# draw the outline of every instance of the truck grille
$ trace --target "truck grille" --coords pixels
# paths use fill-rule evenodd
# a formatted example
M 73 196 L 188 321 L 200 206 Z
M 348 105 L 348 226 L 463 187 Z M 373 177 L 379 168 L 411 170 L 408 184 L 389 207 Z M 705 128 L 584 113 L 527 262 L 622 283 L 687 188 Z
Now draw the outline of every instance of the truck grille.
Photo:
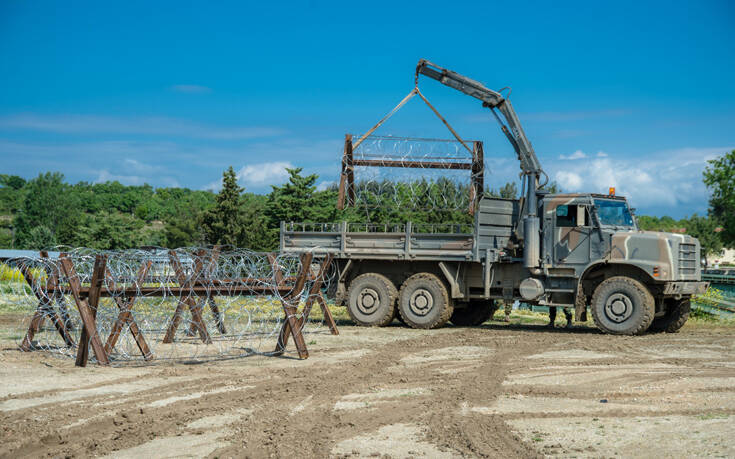
M 690 243 L 681 243 L 679 246 L 679 273 L 683 275 L 695 275 L 697 271 L 697 260 L 696 251 L 697 249 L 696 244 Z

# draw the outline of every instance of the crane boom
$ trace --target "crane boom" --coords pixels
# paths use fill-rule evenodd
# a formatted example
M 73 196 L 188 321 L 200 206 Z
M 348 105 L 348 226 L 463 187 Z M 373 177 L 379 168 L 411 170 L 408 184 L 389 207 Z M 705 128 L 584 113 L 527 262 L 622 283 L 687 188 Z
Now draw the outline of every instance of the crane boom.
M 522 209 L 523 221 L 522 234 L 524 253 L 523 251 L 524 266 L 530 269 L 533 274 L 539 274 L 540 252 L 540 222 L 537 216 L 537 194 L 541 174 L 545 175 L 531 144 L 524 132 L 510 101 L 503 97 L 501 93 L 491 90 L 480 83 L 457 73 L 440 67 L 422 58 L 418 64 L 416 70 L 416 84 L 418 84 L 418 76 L 422 74 L 438 81 L 443 84 L 482 101 L 484 107 L 489 107 L 517 154 L 525 181 L 526 194 Z M 505 124 L 495 110 L 496 110 L 502 114 L 505 119 Z M 516 231 L 520 232 L 520 228 L 516 226 Z
M 454 72 L 438 66 L 422 58 L 416 67 L 416 76 L 422 74 L 438 81 L 443 84 L 482 101 L 483 106 L 490 108 L 500 125 L 504 133 L 512 145 L 518 156 L 523 174 L 537 177 L 544 172 L 530 142 L 526 136 L 510 101 L 505 98 L 500 93 L 486 87 L 481 83 Z M 507 125 L 502 121 L 495 111 L 496 108 L 506 120 Z

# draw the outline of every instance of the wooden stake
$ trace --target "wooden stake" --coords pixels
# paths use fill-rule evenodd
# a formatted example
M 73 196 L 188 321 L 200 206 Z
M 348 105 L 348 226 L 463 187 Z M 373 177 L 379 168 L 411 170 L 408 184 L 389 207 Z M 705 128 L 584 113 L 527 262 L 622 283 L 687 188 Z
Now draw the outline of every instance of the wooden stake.
M 273 355 L 282 355 L 285 350 L 286 338 L 289 333 L 292 335 L 300 358 L 304 359 L 308 358 L 308 352 L 298 319 L 296 318 L 298 301 L 304 287 L 309 271 L 313 254 L 309 252 L 301 255 L 301 269 L 294 285 L 290 292 L 281 300 L 284 309 L 285 319 L 280 331 L 278 341 Z M 282 283 L 283 277 L 279 266 L 277 266 L 275 256 L 271 254 L 269 257 L 273 266 L 277 281 L 279 285 Z
M 86 366 L 88 358 L 88 350 L 90 342 L 97 361 L 101 365 L 108 365 L 109 361 L 97 331 L 95 318 L 106 262 L 106 257 L 99 255 L 96 258 L 88 298 L 82 298 L 80 291 L 81 283 L 77 275 L 72 262 L 68 257 L 61 258 L 60 262 L 65 274 L 69 280 L 69 284 L 83 324 L 78 350 L 76 366 Z
M 144 359 L 147 361 L 153 360 L 153 355 L 138 326 L 131 312 L 133 306 L 138 296 L 133 295 L 129 298 L 125 299 L 116 296 L 115 301 L 120 311 L 117 319 L 113 325 L 111 332 L 105 345 L 105 352 L 109 355 L 114 349 L 117 341 L 124 326 L 128 326 Z M 136 277 L 137 285 L 142 285 L 148 271 L 152 265 L 152 260 L 143 263 L 138 272 Z M 106 278 L 109 286 L 115 290 L 115 283 L 109 270 L 106 270 Z

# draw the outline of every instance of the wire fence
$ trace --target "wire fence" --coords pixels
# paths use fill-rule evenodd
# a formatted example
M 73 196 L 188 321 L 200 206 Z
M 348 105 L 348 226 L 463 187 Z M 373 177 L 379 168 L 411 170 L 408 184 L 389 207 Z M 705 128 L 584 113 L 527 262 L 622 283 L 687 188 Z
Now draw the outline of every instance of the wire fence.
M 283 352 L 290 331 L 284 321 L 292 319 L 302 333 L 336 332 L 323 292 L 334 283 L 334 267 L 329 261 L 281 254 L 258 253 L 246 250 L 195 247 L 169 251 L 163 249 L 149 250 L 95 251 L 81 248 L 63 251 L 59 258 L 26 257 L 9 260 L 8 265 L 15 270 L 10 280 L 2 282 L 2 304 L 16 312 L 19 319 L 15 335 L 20 348 L 27 351 L 41 351 L 63 356 L 79 356 L 79 346 L 91 346 L 85 351 L 99 361 L 92 337 L 86 337 L 84 310 L 87 306 L 92 315 L 94 327 L 110 363 L 221 359 L 257 354 L 269 354 Z

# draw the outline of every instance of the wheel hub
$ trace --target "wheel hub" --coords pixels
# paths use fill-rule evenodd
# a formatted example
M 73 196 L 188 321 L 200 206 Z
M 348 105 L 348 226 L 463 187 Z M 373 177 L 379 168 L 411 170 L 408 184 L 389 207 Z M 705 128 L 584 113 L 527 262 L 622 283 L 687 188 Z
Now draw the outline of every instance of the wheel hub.
M 605 311 L 607 318 L 616 323 L 620 323 L 630 318 L 633 312 L 633 304 L 630 298 L 626 295 L 622 293 L 615 293 L 608 298 L 605 305 Z
M 412 293 L 409 301 L 409 305 L 411 312 L 419 316 L 423 316 L 427 314 L 432 309 L 433 305 L 433 297 L 429 291 L 423 288 L 419 288 Z
M 372 314 L 380 305 L 380 298 L 377 292 L 373 288 L 366 287 L 361 291 L 357 300 L 357 306 L 360 311 L 365 314 Z

